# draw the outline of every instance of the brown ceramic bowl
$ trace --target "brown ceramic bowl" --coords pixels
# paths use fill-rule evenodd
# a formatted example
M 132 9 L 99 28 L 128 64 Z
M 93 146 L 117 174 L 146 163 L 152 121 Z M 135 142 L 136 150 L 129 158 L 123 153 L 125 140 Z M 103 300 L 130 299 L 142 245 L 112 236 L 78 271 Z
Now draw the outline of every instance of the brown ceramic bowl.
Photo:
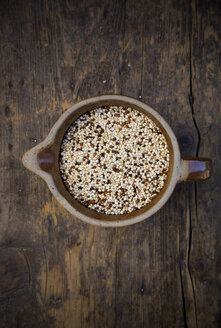
M 190 180 L 194 181 L 207 179 L 210 175 L 211 167 L 211 161 L 208 159 L 197 158 L 181 159 L 178 143 L 173 131 L 161 115 L 148 105 L 131 97 L 119 95 L 106 95 L 89 98 L 76 104 L 65 112 L 58 120 L 52 128 L 49 134 L 45 140 L 24 154 L 22 161 L 24 166 L 41 177 L 47 184 L 55 198 L 72 214 L 76 217 L 84 221 L 89 223 L 106 227 L 116 227 L 128 225 L 136 223 L 148 218 L 158 211 L 167 201 L 171 195 L 177 183 L 184 180 Z M 170 154 L 170 164 L 167 179 L 160 193 L 149 204 L 142 208 L 128 214 L 116 215 L 106 215 L 87 208 L 72 197 L 65 187 L 60 175 L 59 164 L 59 156 L 61 143 L 66 131 L 73 122 L 82 114 L 92 109 L 107 105 L 127 106 L 137 110 L 143 113 L 152 119 L 161 129 L 167 141 Z

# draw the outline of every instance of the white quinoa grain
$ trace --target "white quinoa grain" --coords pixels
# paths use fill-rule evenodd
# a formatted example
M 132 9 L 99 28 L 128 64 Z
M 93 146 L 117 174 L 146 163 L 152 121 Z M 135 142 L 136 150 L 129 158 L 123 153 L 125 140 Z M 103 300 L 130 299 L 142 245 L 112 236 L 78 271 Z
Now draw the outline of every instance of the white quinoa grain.
M 125 108 L 118 106 L 107 106 L 94 109 L 80 116 L 68 129 L 63 139 L 60 152 L 60 172 L 65 185 L 72 196 L 81 203 L 87 207 L 101 213 L 110 214 L 124 214 L 137 210 L 151 202 L 159 193 L 163 187 L 168 174 L 169 164 L 169 149 L 165 138 L 160 129 L 150 118 L 136 110 L 129 108 Z

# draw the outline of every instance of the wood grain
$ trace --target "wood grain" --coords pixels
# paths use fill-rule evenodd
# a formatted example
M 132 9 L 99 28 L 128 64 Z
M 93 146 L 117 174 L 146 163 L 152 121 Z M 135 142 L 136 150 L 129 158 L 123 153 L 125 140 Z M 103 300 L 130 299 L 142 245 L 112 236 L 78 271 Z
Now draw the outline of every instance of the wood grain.
M 220 127 L 219 95 L 218 82 L 220 78 L 218 56 L 220 35 L 218 1 L 131 1 L 77 1 L 65 0 L 16 1 L 10 0 L 0 2 L 0 101 L 1 169 L 0 272 L 0 327 L 75 327 L 137 327 L 220 327 L 220 297 L 219 289 L 220 253 L 220 162 L 219 153 Z M 164 116 L 176 133 L 183 156 L 207 156 L 212 158 L 214 168 L 213 177 L 208 181 L 197 183 L 182 183 L 177 186 L 172 196 L 163 209 L 147 221 L 131 226 L 117 229 L 96 227 L 85 224 L 73 217 L 56 202 L 42 181 L 23 167 L 21 161 L 23 153 L 37 143 L 43 140 L 60 115 L 76 101 L 97 95 L 111 93 L 128 95 L 141 99 L 155 108 Z

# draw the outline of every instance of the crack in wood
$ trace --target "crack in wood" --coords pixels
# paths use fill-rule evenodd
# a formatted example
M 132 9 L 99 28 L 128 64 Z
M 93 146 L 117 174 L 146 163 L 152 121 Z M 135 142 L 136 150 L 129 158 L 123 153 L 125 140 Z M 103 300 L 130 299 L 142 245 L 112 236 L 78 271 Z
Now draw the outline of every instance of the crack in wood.
M 197 223 L 198 223 L 198 195 L 197 184 L 195 181 L 194 185 L 194 189 L 195 203 L 195 211 Z
M 48 276 L 48 265 L 47 261 L 46 252 L 44 244 L 43 235 L 43 221 L 42 219 L 41 226 L 41 242 L 43 250 L 43 254 L 45 262 L 45 272 L 46 272 L 44 293 L 44 302 L 43 309 L 45 309 L 46 298 L 47 292 Z
M 181 253 L 180 266 L 179 264 L 180 276 L 180 283 L 182 303 L 183 314 L 184 322 L 184 326 L 188 328 L 189 327 L 194 327 L 198 328 L 198 323 L 196 301 L 196 294 L 194 286 L 194 283 L 190 266 L 190 261 L 192 246 L 192 224 L 191 205 L 190 188 L 187 186 L 185 194 L 186 194 L 185 201 L 186 214 L 185 216 L 186 228 L 185 239 L 183 240 L 183 244 L 182 248 L 184 249 L 184 254 Z
M 29 284 L 29 288 L 31 285 L 32 277 L 31 276 L 31 272 L 29 260 L 27 255 L 24 250 L 25 249 L 21 249 L 21 253 L 22 253 L 25 259 L 28 269 Z
M 187 265 L 188 273 L 190 278 L 193 295 L 194 307 L 195 317 L 196 323 L 196 327 L 198 327 L 197 318 L 196 303 L 196 299 L 194 286 L 191 272 L 190 267 L 190 257 L 191 253 L 192 239 L 192 221 L 190 201 L 190 192 L 189 194 L 189 201 L 188 199 L 189 205 L 189 224 L 188 229 L 189 227 L 188 238 L 188 248 Z
M 192 118 L 197 134 L 198 138 L 196 150 L 196 157 L 198 157 L 201 140 L 201 137 L 199 128 L 196 121 L 195 114 L 194 102 L 193 87 L 192 65 L 192 18 L 191 3 L 190 1 L 189 14 L 189 100 L 191 111 Z
M 185 302 L 184 289 L 182 274 L 181 264 L 179 269 L 180 273 L 180 280 L 181 288 L 182 304 L 183 315 L 184 321 L 184 326 L 185 328 L 189 327 L 187 325 L 187 321 L 186 306 Z
M 192 17 L 192 0 L 189 4 L 189 100 L 191 111 L 192 118 L 197 134 L 198 137 L 196 151 L 196 157 L 198 157 L 200 145 L 201 143 L 201 137 L 199 128 L 196 121 L 194 104 L 193 85 L 193 72 L 192 74 L 193 69 L 192 64 L 193 66 L 192 60 L 193 62 L 192 53 L 192 39 L 193 35 L 192 30 L 193 22 Z M 188 248 L 187 265 L 188 273 L 190 278 L 193 295 L 194 307 L 195 319 L 196 323 L 196 327 L 198 327 L 197 316 L 195 291 L 191 272 L 190 267 L 190 258 L 192 242 L 192 222 L 190 200 L 190 192 L 189 194 L 189 223 L 188 244 Z M 194 189 L 194 195 L 196 214 L 196 218 L 198 221 L 197 200 L 197 187 L 195 182 Z M 197 13 L 197 3 L 195 2 L 195 9 Z M 197 1 L 198 0 L 193 0 L 193 1 Z M 196 12 L 196 16 L 197 18 L 197 14 Z
M 46 274 L 45 283 L 45 287 L 44 300 L 44 304 L 46 301 L 47 288 L 48 278 L 48 269 L 47 260 L 45 248 L 43 242 L 42 243 L 43 251 L 45 260 Z

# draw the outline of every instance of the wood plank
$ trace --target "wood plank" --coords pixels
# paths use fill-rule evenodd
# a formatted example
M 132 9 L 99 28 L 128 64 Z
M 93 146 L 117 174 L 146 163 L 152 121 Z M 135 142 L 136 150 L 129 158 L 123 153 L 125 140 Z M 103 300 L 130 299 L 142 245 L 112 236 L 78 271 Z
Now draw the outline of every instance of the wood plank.
M 192 85 L 193 101 L 192 108 L 195 124 L 199 130 L 200 141 L 197 151 L 199 156 L 210 157 L 213 163 L 213 174 L 210 180 L 196 184 L 192 202 L 192 209 L 194 219 L 192 222 L 192 243 L 190 264 L 195 292 L 195 296 L 197 319 L 198 327 L 218 327 L 220 324 L 220 294 L 219 290 L 220 282 L 220 278 L 218 274 L 220 270 L 220 217 L 221 210 L 220 201 L 220 187 L 221 183 L 220 170 L 221 165 L 219 153 L 220 153 L 220 124 L 221 120 L 220 109 L 220 65 L 219 61 L 220 47 L 220 21 L 219 17 L 220 9 L 220 5 L 219 1 L 206 1 L 200 2 L 196 1 L 192 3 L 192 31 L 191 36 L 192 56 L 191 60 L 192 68 Z
M 190 24 L 188 3 L 172 2 L 157 2 L 147 7 L 145 18 L 144 41 L 144 53 L 142 95 L 143 99 L 159 111 L 171 125 L 178 138 L 183 156 L 191 153 L 197 145 L 197 136 L 192 119 L 191 109 L 189 103 L 189 32 Z M 188 190 L 182 183 L 176 189 L 172 197 L 162 210 L 154 216 L 152 226 L 148 222 L 146 228 L 148 232 L 150 257 L 149 261 L 143 261 L 145 268 L 144 280 L 150 280 L 146 288 L 150 288 L 149 295 L 144 295 L 142 304 L 144 316 L 143 322 L 148 322 L 149 326 L 158 327 L 182 326 L 195 327 L 195 320 L 194 298 L 188 265 L 189 229 L 189 215 L 185 210 L 188 205 L 186 201 Z M 152 300 L 155 306 L 148 311 L 144 311 L 147 303 L 152 304 Z

